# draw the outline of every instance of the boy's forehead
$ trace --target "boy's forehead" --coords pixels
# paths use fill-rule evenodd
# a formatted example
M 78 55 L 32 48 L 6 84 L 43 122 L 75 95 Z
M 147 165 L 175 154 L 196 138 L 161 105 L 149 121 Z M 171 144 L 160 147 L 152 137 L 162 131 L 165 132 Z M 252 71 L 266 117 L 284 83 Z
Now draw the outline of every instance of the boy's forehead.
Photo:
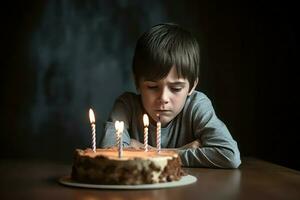
M 177 71 L 175 66 L 173 66 L 170 70 L 168 74 L 166 76 L 159 79 L 153 78 L 143 77 L 140 79 L 144 82 L 146 81 L 157 82 L 161 81 L 174 82 L 184 82 L 188 81 L 188 79 L 180 76 L 177 72 Z
M 163 78 L 158 80 L 150 79 L 143 78 L 142 77 L 141 82 L 164 82 L 172 84 L 184 84 L 188 83 L 188 80 L 184 78 L 178 78 L 174 79 L 165 77 Z

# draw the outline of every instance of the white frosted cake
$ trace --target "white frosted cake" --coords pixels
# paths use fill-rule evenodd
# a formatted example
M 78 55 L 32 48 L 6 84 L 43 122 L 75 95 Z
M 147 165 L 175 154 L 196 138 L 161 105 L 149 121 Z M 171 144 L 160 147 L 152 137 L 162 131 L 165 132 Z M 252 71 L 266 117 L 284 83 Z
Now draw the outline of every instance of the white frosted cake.
M 124 149 L 122 157 L 119 159 L 117 149 L 97 149 L 95 153 L 90 149 L 83 150 L 77 149 L 75 150 L 71 178 L 76 181 L 87 183 L 104 184 L 117 184 L 128 185 L 147 184 L 167 182 L 179 180 L 185 174 L 181 167 L 181 161 L 179 155 L 174 151 L 162 151 L 158 154 L 157 151 L 151 151 L 146 152 L 141 149 L 133 149 Z

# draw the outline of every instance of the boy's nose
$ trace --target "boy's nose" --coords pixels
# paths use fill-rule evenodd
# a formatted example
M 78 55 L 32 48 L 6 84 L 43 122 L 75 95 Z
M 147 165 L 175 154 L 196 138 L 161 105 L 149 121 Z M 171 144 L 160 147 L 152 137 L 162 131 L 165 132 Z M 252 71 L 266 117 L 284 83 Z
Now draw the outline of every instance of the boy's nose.
M 159 100 L 161 104 L 167 104 L 169 102 L 168 91 L 165 89 L 163 89 L 160 93 Z

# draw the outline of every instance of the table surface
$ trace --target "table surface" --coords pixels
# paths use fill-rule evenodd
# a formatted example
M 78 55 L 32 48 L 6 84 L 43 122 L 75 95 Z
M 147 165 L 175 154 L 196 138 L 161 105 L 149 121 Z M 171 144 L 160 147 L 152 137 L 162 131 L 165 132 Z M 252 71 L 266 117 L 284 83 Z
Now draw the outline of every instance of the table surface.
M 243 158 L 243 163 L 239 169 L 229 169 L 185 168 L 185 171 L 198 178 L 197 182 L 190 185 L 173 188 L 144 190 L 115 190 L 93 189 L 70 187 L 59 184 L 58 179 L 63 176 L 71 174 L 71 165 L 44 161 L 40 161 L 0 160 L 0 199 L 65 199 L 63 200 L 71 199 L 98 200 L 102 199 L 109 200 L 115 200 L 132 199 L 137 200 L 184 199 L 188 200 L 197 199 L 220 199 L 224 200 L 229 199 L 252 199 L 250 200 L 264 199 L 268 200 L 273 199 L 300 199 L 300 172 L 254 158 Z

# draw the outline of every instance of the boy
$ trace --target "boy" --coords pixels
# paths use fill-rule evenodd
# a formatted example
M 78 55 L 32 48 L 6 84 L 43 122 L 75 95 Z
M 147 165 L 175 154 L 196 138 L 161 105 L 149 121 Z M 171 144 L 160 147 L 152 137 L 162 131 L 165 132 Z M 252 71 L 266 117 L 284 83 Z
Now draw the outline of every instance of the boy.
M 126 147 L 143 147 L 143 114 L 147 113 L 150 120 L 148 142 L 150 146 L 156 146 L 156 128 L 157 114 L 159 114 L 161 123 L 161 148 L 170 148 L 178 152 L 182 160 L 183 166 L 191 167 L 237 168 L 241 164 L 239 151 L 236 143 L 223 123 L 217 117 L 210 101 L 207 96 L 202 93 L 194 90 L 198 82 L 199 60 L 199 49 L 197 41 L 189 32 L 174 24 L 158 24 L 142 35 L 139 39 L 137 43 L 133 60 L 133 71 L 137 90 L 141 94 L 125 93 L 117 99 L 105 128 L 105 132 L 100 143 L 101 148 L 111 147 L 115 145 L 115 131 L 114 122 L 119 119 L 125 122 L 125 128 L 123 134 L 123 145 Z

